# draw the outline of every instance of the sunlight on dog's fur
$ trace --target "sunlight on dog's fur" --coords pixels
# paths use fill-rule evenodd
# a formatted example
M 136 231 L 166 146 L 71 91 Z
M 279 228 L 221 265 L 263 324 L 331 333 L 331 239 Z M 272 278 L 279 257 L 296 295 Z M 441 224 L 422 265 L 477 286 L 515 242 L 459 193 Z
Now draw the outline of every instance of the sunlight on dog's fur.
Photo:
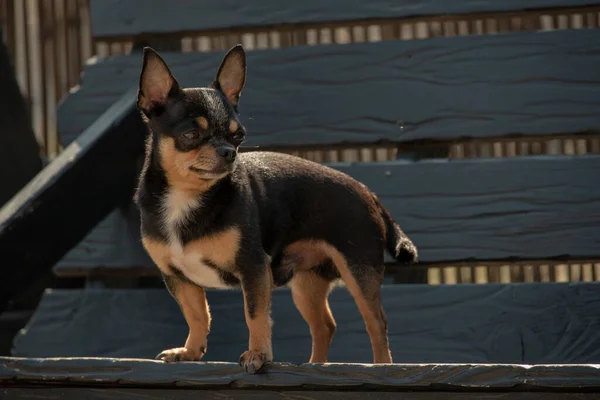
M 240 365 L 253 374 L 273 359 L 270 313 L 273 287 L 289 286 L 295 305 L 309 326 L 313 341 L 309 362 L 325 362 L 337 326 L 326 299 L 333 285 L 342 281 L 352 295 L 365 322 L 372 346 L 374 363 L 391 363 L 385 314 L 381 305 L 380 292 L 384 269 L 383 254 L 386 249 L 399 263 L 417 262 L 417 249 L 376 196 L 364 185 L 337 170 L 294 156 L 271 152 L 237 153 L 247 134 L 238 114 L 239 100 L 246 81 L 246 54 L 239 44 L 226 54 L 210 87 L 182 89 L 163 59 L 153 49 L 145 48 L 137 104 L 149 131 L 144 164 L 135 197 L 141 216 L 143 245 L 161 272 L 167 287 L 178 303 L 189 327 L 189 334 L 184 346 L 162 351 L 156 358 L 169 362 L 199 360 L 207 351 L 211 317 L 204 289 L 241 288 L 249 337 L 249 347 L 240 357 Z

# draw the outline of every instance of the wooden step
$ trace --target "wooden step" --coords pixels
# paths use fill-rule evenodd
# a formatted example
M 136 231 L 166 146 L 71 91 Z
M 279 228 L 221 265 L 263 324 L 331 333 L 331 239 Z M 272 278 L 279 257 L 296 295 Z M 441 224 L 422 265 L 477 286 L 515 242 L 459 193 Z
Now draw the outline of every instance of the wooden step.
M 600 171 L 600 155 L 575 156 L 548 156 L 499 159 L 474 159 L 458 161 L 434 160 L 416 162 L 340 163 L 332 166 L 358 179 L 374 191 L 418 247 L 421 263 L 432 263 L 470 261 L 548 259 L 560 257 L 574 259 L 600 259 L 600 189 L 596 171 Z M 55 266 L 55 273 L 62 276 L 89 276 L 157 274 L 157 270 L 142 247 L 139 230 L 139 213 L 133 204 L 127 209 L 119 209 L 106 219 Z
M 394 363 L 600 363 L 600 283 L 528 283 L 524 284 L 452 285 L 384 285 L 382 289 L 383 306 L 389 321 L 389 337 Z M 92 357 L 153 358 L 163 349 L 182 346 L 188 333 L 187 326 L 177 305 L 165 289 L 139 289 L 129 290 L 88 289 L 84 290 L 48 290 L 26 328 L 15 338 L 13 357 Z M 248 332 L 244 317 L 241 291 L 209 291 L 207 295 L 213 319 L 205 361 L 223 361 L 236 362 L 248 344 Z M 329 354 L 329 362 L 372 362 L 371 348 L 364 324 L 351 297 L 344 288 L 335 288 L 330 295 L 331 308 L 338 327 Z M 273 342 L 275 361 L 301 363 L 309 359 L 311 347 L 309 329 L 294 306 L 288 289 L 277 289 L 273 295 L 272 317 L 274 321 Z
M 267 366 L 262 374 L 246 375 L 236 363 L 208 363 L 202 362 L 170 364 L 156 361 L 125 359 L 20 359 L 0 357 L 0 383 L 3 387 L 2 393 L 12 399 L 46 398 L 59 399 L 200 399 L 307 399 L 400 399 L 415 400 L 502 399 L 519 400 L 598 399 L 596 392 L 600 389 L 599 365 L 508 365 L 428 364 L 412 365 L 316 364 L 295 365 L 276 363 Z

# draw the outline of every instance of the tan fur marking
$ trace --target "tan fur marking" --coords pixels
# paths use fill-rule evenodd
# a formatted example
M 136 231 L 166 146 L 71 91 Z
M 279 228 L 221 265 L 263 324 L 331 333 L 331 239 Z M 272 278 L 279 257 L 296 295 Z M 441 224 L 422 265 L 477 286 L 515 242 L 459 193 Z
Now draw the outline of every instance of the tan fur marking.
M 189 328 L 188 336 L 183 348 L 177 348 L 166 350 L 163 353 L 168 361 L 173 361 L 177 357 L 179 361 L 195 361 L 200 360 L 206 351 L 207 347 L 207 336 L 210 330 L 211 318 L 209 306 L 205 294 L 205 290 L 199 287 L 175 278 L 174 283 L 175 287 L 174 296 L 178 303 L 181 309 Z
M 185 318 L 190 330 L 185 345 L 186 349 L 191 349 L 198 351 L 207 347 L 207 338 L 210 328 L 211 317 L 209 308 L 204 289 L 198 287 L 182 281 L 178 291 L 176 297 L 181 307 Z
M 383 313 L 379 291 L 381 283 L 375 281 L 369 282 L 369 287 L 360 287 L 348 267 L 346 259 L 337 249 L 330 245 L 324 243 L 328 253 L 333 261 L 341 276 L 348 290 L 353 297 L 365 322 L 372 346 L 373 355 L 374 359 L 373 363 L 392 363 L 392 359 L 388 341 L 385 317 Z
M 296 242 L 286 248 L 286 254 L 302 250 L 302 263 L 296 267 L 298 272 L 317 265 L 316 261 L 321 261 L 324 255 L 332 260 L 349 292 L 353 297 L 365 322 L 372 346 L 374 363 L 391 363 L 392 359 L 389 347 L 386 318 L 381 305 L 380 292 L 381 282 L 374 278 L 360 287 L 348 267 L 346 258 L 333 246 L 323 241 L 309 241 Z
M 321 263 L 329 257 L 323 246 L 323 241 L 305 240 L 300 240 L 289 245 L 285 248 L 284 253 L 287 256 L 297 256 L 300 262 L 295 268 L 297 270 L 307 270 L 312 268 Z
M 241 237 L 241 231 L 236 227 L 234 227 L 210 236 L 204 237 L 188 243 L 184 248 L 184 253 L 193 252 L 197 252 L 202 254 L 204 258 L 208 259 L 214 263 L 219 267 L 230 272 L 234 272 L 235 268 L 235 258 L 239 249 Z
M 184 247 L 170 245 L 145 237 L 141 238 L 143 245 L 154 262 L 162 272 L 169 276 L 173 275 L 171 265 L 175 266 L 192 281 L 201 286 L 207 285 L 211 288 L 213 284 L 219 287 L 223 285 L 214 269 L 204 265 L 203 260 L 207 259 L 216 264 L 218 268 L 230 272 L 236 276 L 235 259 L 239 248 L 241 233 L 237 227 L 233 227 L 224 231 L 192 241 Z
M 205 130 L 208 129 L 208 121 L 205 117 L 201 116 L 199 117 L 197 117 L 196 120 L 197 123 L 200 128 Z
M 309 360 L 310 363 L 323 363 L 327 362 L 328 352 L 335 330 L 336 324 L 330 309 L 327 297 L 331 288 L 331 284 L 311 271 L 297 271 L 290 283 L 294 303 L 308 325 L 309 325 L 312 338 L 312 347 L 311 356 Z
M 170 185 L 177 190 L 188 192 L 199 193 L 209 189 L 216 180 L 204 180 L 200 178 L 198 174 L 190 169 L 191 166 L 203 170 L 213 170 L 217 165 L 218 161 L 215 150 L 210 146 L 206 145 L 187 152 L 180 152 L 175 147 L 174 139 L 170 137 L 162 137 L 159 146 L 161 165 L 165 171 L 167 179 Z
M 234 120 L 230 120 L 229 127 L 229 129 L 230 133 L 234 133 L 238 130 L 239 126 L 239 124 L 238 122 Z
M 169 246 L 166 244 L 149 238 L 145 236 L 142 236 L 142 242 L 143 246 L 146 250 L 153 261 L 162 272 L 168 275 L 172 275 L 171 267 L 169 266 L 170 254 Z

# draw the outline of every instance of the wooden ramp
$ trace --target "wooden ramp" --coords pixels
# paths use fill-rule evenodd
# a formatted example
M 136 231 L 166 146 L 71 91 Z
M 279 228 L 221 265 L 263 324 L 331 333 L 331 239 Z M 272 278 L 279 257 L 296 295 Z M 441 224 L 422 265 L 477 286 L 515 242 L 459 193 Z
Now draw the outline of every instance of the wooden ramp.
M 170 365 L 156 361 L 133 359 L 82 358 L 64 359 L 24 359 L 0 357 L 0 382 L 4 399 L 52 398 L 57 399 L 225 399 L 373 399 L 481 399 L 542 400 L 575 399 L 584 400 L 600 398 L 600 394 L 594 392 L 600 390 L 600 367 L 596 365 L 535 365 L 411 364 L 376 365 L 354 364 L 303 364 L 299 365 L 274 363 L 267 367 L 264 374 L 246 375 L 237 364 L 196 362 L 174 364 Z

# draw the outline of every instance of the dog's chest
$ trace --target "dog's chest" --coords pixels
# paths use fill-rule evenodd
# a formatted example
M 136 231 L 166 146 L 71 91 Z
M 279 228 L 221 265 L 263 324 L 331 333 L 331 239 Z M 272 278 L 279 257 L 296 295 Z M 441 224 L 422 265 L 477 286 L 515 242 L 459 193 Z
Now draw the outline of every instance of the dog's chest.
M 213 251 L 211 242 L 199 240 L 189 243 L 183 246 L 180 237 L 179 231 L 184 224 L 189 221 L 192 213 L 200 206 L 200 202 L 197 198 L 188 196 L 184 192 L 170 191 L 163 200 L 162 215 L 163 228 L 166 234 L 168 246 L 165 250 L 167 263 L 182 272 L 188 279 L 202 287 L 211 288 L 225 288 L 229 287 L 223 282 L 221 272 L 206 263 Z
M 220 271 L 208 265 L 204 262 L 205 256 L 204 252 L 195 249 L 191 250 L 186 249 L 178 242 L 171 242 L 169 246 L 170 260 L 170 264 L 184 274 L 191 281 L 202 287 L 209 288 L 224 289 L 230 287 L 223 282 Z

